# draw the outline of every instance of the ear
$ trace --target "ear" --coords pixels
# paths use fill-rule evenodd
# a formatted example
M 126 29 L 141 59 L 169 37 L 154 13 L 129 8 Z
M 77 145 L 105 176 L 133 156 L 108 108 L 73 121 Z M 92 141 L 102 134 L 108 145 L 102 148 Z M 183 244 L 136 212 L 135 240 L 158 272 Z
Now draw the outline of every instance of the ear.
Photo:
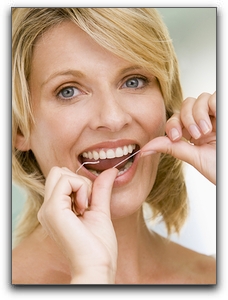
M 30 144 L 29 139 L 26 139 L 20 130 L 19 128 L 17 133 L 15 147 L 17 150 L 23 151 L 27 151 L 30 150 Z

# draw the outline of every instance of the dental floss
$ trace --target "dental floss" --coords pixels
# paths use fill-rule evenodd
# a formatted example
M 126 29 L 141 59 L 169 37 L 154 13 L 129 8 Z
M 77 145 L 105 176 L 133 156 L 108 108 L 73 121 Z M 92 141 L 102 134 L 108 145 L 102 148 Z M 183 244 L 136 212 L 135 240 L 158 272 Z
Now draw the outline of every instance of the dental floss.
M 85 162 L 82 164 L 81 165 L 76 171 L 76 175 L 80 169 L 86 164 L 97 164 L 101 162 L 99 161 L 95 161 L 97 162 Z
M 126 161 L 137 154 L 138 153 L 141 151 L 139 150 L 137 151 L 131 155 L 120 162 L 114 166 L 112 167 L 115 168 L 121 164 L 125 161 Z
M 124 162 L 126 161 L 140 152 L 142 150 L 139 150 L 137 151 L 131 155 L 120 162 L 111 168 L 115 168 L 120 165 Z M 76 175 L 80 169 L 86 164 L 97 164 L 101 162 L 99 161 L 95 161 L 97 162 L 84 162 L 76 171 Z

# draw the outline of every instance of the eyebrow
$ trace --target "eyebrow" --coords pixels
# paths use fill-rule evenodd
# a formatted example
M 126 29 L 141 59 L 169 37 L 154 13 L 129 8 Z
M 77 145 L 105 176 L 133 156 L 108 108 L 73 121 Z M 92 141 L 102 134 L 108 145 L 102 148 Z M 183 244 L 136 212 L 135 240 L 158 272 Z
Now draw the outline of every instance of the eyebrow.
M 81 77 L 80 78 L 84 77 L 84 75 L 81 71 L 70 69 L 66 69 L 68 70 L 58 71 L 53 73 L 44 80 L 44 82 L 40 85 L 43 86 L 45 85 L 54 78 L 61 76 L 65 76 L 70 75 L 77 77 Z
M 43 86 L 45 85 L 54 78 L 64 76 L 70 75 L 81 78 L 85 77 L 85 76 L 81 71 L 73 69 L 66 69 L 68 70 L 57 71 L 53 73 L 44 80 L 44 82 L 40 85 Z M 121 69 L 118 73 L 119 76 L 122 76 L 132 71 L 143 69 L 143 67 L 139 65 L 135 65 Z
M 122 75 L 124 75 L 126 73 L 137 70 L 141 70 L 144 68 L 142 66 L 138 65 L 134 65 L 126 68 L 122 68 L 124 69 L 120 70 L 119 74 Z

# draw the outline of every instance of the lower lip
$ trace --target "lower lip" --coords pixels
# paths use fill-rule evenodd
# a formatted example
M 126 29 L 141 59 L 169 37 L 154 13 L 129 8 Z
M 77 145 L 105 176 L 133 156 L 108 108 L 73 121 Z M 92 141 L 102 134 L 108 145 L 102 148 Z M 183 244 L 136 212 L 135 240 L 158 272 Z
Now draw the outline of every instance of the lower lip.
M 140 153 L 139 152 L 136 156 L 135 154 L 134 160 L 132 164 L 129 169 L 122 174 L 116 177 L 115 181 L 114 182 L 114 187 L 120 187 L 130 182 L 133 178 L 135 174 L 137 167 L 138 162 L 140 157 Z M 86 177 L 90 179 L 92 181 L 96 181 L 94 180 L 98 177 L 97 176 L 88 171 L 85 167 L 82 167 L 82 170 Z

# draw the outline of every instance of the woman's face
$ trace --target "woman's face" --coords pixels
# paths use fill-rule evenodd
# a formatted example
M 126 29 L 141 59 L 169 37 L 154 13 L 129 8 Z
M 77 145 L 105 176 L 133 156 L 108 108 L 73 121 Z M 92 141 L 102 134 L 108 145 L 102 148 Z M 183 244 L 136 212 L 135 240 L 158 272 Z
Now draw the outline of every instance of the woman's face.
M 164 134 L 165 114 L 165 109 L 162 95 L 156 78 L 139 66 L 118 57 L 103 48 L 96 43 L 84 32 L 71 22 L 65 22 L 53 28 L 40 37 L 35 46 L 33 55 L 29 85 L 30 85 L 32 104 L 35 121 L 31 133 L 29 147 L 34 153 L 45 177 L 53 166 L 66 167 L 75 172 L 80 167 L 81 163 L 100 160 L 99 164 L 89 165 L 81 168 L 78 174 L 85 176 L 93 181 L 102 170 L 109 168 L 124 159 L 133 151 L 137 151 L 153 138 Z M 133 161 L 127 162 L 120 166 L 121 171 L 114 184 L 111 206 L 112 217 L 115 218 L 134 211 L 140 207 L 150 191 L 155 179 L 160 154 L 155 154 L 145 158 L 141 158 L 139 153 Z

